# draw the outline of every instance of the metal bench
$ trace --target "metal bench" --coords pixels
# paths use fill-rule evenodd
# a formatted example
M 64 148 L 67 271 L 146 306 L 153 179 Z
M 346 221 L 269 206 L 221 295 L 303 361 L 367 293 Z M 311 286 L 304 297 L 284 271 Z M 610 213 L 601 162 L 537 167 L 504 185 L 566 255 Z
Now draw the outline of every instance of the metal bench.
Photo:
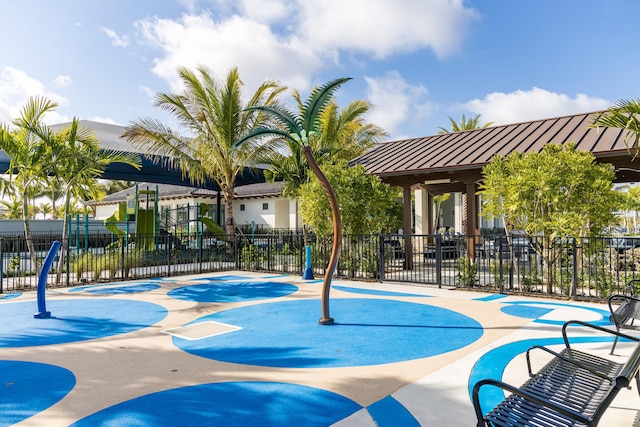
M 640 298 L 634 296 L 617 294 L 611 296 L 608 301 L 609 308 L 611 313 L 610 320 L 616 327 L 616 331 L 620 332 L 621 329 L 640 331 Z M 611 354 L 613 354 L 618 341 L 617 335 L 611 349 Z
M 472 391 L 472 398 L 477 420 L 477 427 L 498 426 L 528 427 L 533 426 L 557 427 L 580 426 L 596 426 L 604 413 L 618 393 L 620 389 L 628 387 L 632 379 L 636 377 L 637 386 L 640 387 L 638 372 L 640 364 L 640 339 L 581 321 L 569 321 L 564 324 L 562 330 L 565 346 L 559 353 L 542 346 L 534 346 L 527 351 L 526 358 L 530 378 L 519 388 L 495 379 L 483 379 L 475 384 Z M 571 348 L 566 329 L 571 325 L 582 326 L 635 341 L 636 346 L 625 363 L 619 363 Z M 479 396 L 481 388 L 486 386 L 497 387 L 512 393 L 485 415 L 482 410 Z M 538 350 L 549 353 L 554 357 L 543 367 L 534 374 L 531 365 L 531 353 Z

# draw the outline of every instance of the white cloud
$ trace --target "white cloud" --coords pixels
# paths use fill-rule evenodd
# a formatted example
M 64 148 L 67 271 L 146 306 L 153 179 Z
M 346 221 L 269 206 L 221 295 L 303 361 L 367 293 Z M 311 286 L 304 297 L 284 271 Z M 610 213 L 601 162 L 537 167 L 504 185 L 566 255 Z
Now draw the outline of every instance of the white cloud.
M 183 15 L 179 21 L 154 18 L 144 20 L 137 23 L 140 36 L 146 41 L 162 51 L 164 56 L 154 59 L 153 72 L 170 83 L 172 91 L 180 90 L 181 86 L 176 73 L 176 66 L 194 67 L 202 65 L 208 68 L 219 78 L 224 78 L 231 68 L 238 67 L 240 75 L 251 94 L 266 78 L 279 80 L 283 83 L 302 91 L 311 86 L 310 76 L 323 65 L 321 60 L 295 38 L 285 40 L 273 33 L 268 26 L 236 15 L 223 22 L 216 23 L 207 15 Z
M 102 29 L 107 35 L 111 40 L 113 46 L 122 47 L 127 47 L 129 44 L 129 39 L 126 35 L 124 36 L 120 36 L 114 31 L 110 29 L 106 28 L 102 28 Z
M 519 90 L 509 93 L 496 92 L 488 94 L 482 99 L 474 99 L 462 105 L 463 109 L 482 115 L 482 122 L 492 122 L 497 125 L 502 124 L 508 124 L 574 114 L 591 112 L 605 109 L 611 106 L 611 102 L 600 98 L 590 97 L 584 94 L 577 94 L 574 99 L 565 94 L 560 94 L 535 87 L 528 91 Z
M 430 114 L 431 106 L 423 100 L 428 94 L 427 89 L 421 85 L 412 86 L 405 81 L 397 71 L 389 71 L 382 77 L 365 77 L 367 88 L 367 99 L 376 107 L 369 115 L 368 120 L 386 130 L 390 135 L 399 136 L 395 134 L 400 126 L 405 124 L 407 120 L 415 120 Z
M 306 44 L 316 50 L 335 49 L 355 50 L 372 53 L 379 58 L 384 58 L 396 52 L 409 52 L 427 48 L 432 49 L 438 57 L 444 57 L 456 51 L 466 34 L 466 29 L 471 21 L 478 18 L 478 14 L 473 9 L 465 7 L 462 0 L 405 0 L 398 2 L 383 0 L 299 0 L 298 4 L 302 10 L 301 21 L 298 25 Z
M 47 90 L 43 83 L 31 77 L 23 71 L 12 67 L 4 67 L 0 72 L 0 122 L 8 123 L 20 115 L 20 111 L 29 97 L 42 96 L 56 102 L 61 106 L 68 106 L 68 99 Z M 68 120 L 65 116 L 61 115 L 55 111 L 51 111 L 44 117 L 44 121 L 49 124 L 62 122 Z
M 72 82 L 71 76 L 67 75 L 61 75 L 56 77 L 53 81 L 53 85 L 58 88 L 61 88 L 70 86 Z

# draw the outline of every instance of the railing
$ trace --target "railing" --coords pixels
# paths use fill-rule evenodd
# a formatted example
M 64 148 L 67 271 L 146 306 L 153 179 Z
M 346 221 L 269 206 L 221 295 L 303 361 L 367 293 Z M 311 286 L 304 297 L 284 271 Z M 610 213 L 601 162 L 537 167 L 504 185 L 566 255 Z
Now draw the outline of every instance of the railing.
M 403 282 L 451 287 L 474 288 L 495 292 L 548 295 L 604 300 L 613 293 L 623 291 L 625 282 L 640 277 L 640 238 L 606 238 L 554 239 L 538 237 L 512 236 L 414 235 L 408 243 L 404 235 L 345 235 L 342 252 L 336 275 L 355 280 Z M 282 232 L 239 234 L 233 239 L 220 239 L 204 234 L 164 234 L 149 236 L 131 234 L 122 238 L 109 234 L 72 232 L 67 241 L 69 255 L 55 262 L 49 277 L 50 286 L 72 286 L 89 283 L 182 275 L 227 270 L 262 271 L 302 276 L 305 266 L 305 245 L 311 246 L 313 271 L 319 277 L 324 276 L 331 249 L 331 241 L 300 233 Z M 37 287 L 36 273 L 53 240 L 60 240 L 62 236 L 52 233 L 32 233 L 37 256 L 36 265 L 32 264 L 23 235 L 0 235 L 0 293 L 32 289 Z

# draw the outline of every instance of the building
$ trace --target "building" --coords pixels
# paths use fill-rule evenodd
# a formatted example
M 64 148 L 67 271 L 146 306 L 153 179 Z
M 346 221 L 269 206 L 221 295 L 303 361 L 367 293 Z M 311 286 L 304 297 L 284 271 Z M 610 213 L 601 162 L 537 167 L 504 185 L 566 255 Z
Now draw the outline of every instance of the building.
M 127 201 L 128 197 L 135 197 L 136 193 L 141 207 L 151 209 L 155 202 L 155 191 L 158 195 L 158 211 L 160 223 L 183 224 L 193 221 L 196 217 L 196 207 L 205 203 L 209 208 L 206 215 L 220 224 L 224 224 L 225 216 L 224 201 L 218 191 L 193 187 L 167 184 L 139 183 L 138 185 L 106 196 L 100 201 L 92 201 L 87 203 L 94 208 L 95 218 L 101 220 L 109 218 L 116 210 L 119 203 Z M 281 196 L 282 182 L 250 184 L 236 187 L 235 191 L 236 195 L 233 208 L 236 226 L 253 226 L 257 228 L 276 229 L 301 229 L 301 220 L 298 214 L 296 201 Z

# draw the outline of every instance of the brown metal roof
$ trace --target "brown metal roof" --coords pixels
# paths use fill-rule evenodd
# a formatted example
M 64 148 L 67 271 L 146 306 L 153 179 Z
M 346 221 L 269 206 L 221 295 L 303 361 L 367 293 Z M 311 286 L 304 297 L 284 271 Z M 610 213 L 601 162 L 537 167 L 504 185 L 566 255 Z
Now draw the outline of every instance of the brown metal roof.
M 468 131 L 386 142 L 378 145 L 352 162 L 362 164 L 369 173 L 380 176 L 386 182 L 397 185 L 411 185 L 430 180 L 448 178 L 452 182 L 468 182 L 472 180 L 479 180 L 482 167 L 496 154 L 504 156 L 513 151 L 525 153 L 540 151 L 544 145 L 551 143 L 560 144 L 567 142 L 575 142 L 578 150 L 591 151 L 598 161 L 613 164 L 615 168 L 631 168 L 640 169 L 640 160 L 634 162 L 627 146 L 627 131 L 611 128 L 592 129 L 588 127 L 599 112 L 594 112 L 472 130 Z M 630 180 L 621 178 L 625 174 L 618 174 L 618 180 Z

